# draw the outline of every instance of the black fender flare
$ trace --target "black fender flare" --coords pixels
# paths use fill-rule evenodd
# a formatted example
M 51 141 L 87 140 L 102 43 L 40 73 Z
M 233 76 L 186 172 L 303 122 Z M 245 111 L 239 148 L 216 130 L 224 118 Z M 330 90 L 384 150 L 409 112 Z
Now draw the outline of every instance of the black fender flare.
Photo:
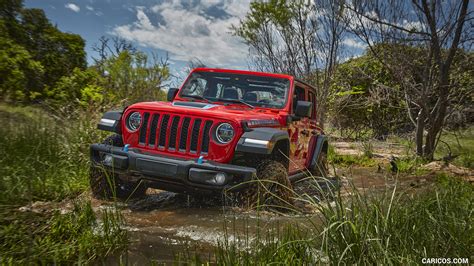
M 242 152 L 268 155 L 272 153 L 275 146 L 279 141 L 289 141 L 289 136 L 287 131 L 282 130 L 275 128 L 256 128 L 246 132 L 240 137 L 236 147 L 236 152 Z
M 323 148 L 326 144 L 326 150 L 328 147 L 328 140 L 327 136 L 323 135 L 318 135 L 317 138 L 315 147 L 311 161 L 310 165 L 310 169 L 314 169 L 315 168 L 317 163 L 320 155 L 323 150 Z
M 96 127 L 100 130 L 108 131 L 113 132 L 119 134 L 121 134 L 122 130 L 121 129 L 121 121 L 124 110 L 114 110 L 104 113 L 104 114 Z

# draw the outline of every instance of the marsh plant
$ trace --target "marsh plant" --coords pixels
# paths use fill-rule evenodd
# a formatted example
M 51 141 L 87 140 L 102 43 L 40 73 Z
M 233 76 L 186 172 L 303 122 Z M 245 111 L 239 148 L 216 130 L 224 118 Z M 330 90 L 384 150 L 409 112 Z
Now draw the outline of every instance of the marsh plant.
M 365 141 L 361 143 L 362 147 L 363 155 L 368 158 L 373 158 L 374 156 L 374 150 L 373 143 L 370 141 Z
M 274 228 L 274 230 L 262 229 L 253 237 L 241 235 L 235 240 L 223 240 L 216 251 L 213 261 L 219 264 L 238 265 L 295 264 L 419 264 L 424 257 L 460 257 L 473 259 L 474 223 L 473 207 L 474 203 L 474 186 L 466 181 L 444 175 L 437 175 L 435 183 L 419 191 L 415 191 L 395 185 L 387 188 L 381 193 L 370 193 L 361 191 L 351 184 L 341 190 L 334 188 L 328 190 L 332 185 L 321 186 L 321 184 L 335 184 L 331 179 L 321 183 L 321 178 L 307 177 L 313 180 L 312 184 L 313 188 L 320 191 L 320 199 L 304 194 L 296 195 L 295 201 L 302 201 L 308 206 L 317 210 L 317 215 L 308 216 L 310 227 L 301 227 L 297 224 Z M 293 213 L 299 213 L 299 209 L 295 208 Z M 193 261 L 199 260 L 194 257 Z
M 93 139 L 102 137 L 94 133 L 95 120 L 77 116 L 86 114 L 72 114 L 69 118 L 56 116 L 32 107 L 15 107 L 0 105 L 0 148 L 0 191 L 0 263 L 25 264 L 35 263 L 46 264 L 60 264 L 80 261 L 87 263 L 123 247 L 126 243 L 126 233 L 121 229 L 122 221 L 120 214 L 114 209 L 103 211 L 97 216 L 93 211 L 88 196 L 88 150 L 87 143 L 91 143 Z M 50 208 L 34 210 L 35 202 L 61 204 L 69 200 L 74 205 L 72 209 Z

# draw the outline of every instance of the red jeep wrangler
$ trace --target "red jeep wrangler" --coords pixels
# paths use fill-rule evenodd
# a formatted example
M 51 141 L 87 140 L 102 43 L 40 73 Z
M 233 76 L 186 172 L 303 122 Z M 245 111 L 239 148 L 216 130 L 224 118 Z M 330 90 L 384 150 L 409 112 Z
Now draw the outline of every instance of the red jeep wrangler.
M 307 176 L 309 172 L 317 176 L 325 176 L 327 172 L 327 160 L 328 143 L 316 121 L 315 103 L 316 97 L 315 88 L 288 75 L 220 69 L 198 68 L 192 71 L 180 89 L 169 89 L 167 102 L 144 102 L 131 105 L 121 111 L 106 112 L 98 125 L 99 129 L 116 133 L 100 144 L 91 145 L 91 166 L 90 183 L 94 196 L 104 198 L 125 198 L 144 195 L 146 188 L 151 187 L 182 193 L 221 193 L 225 191 L 242 191 L 254 193 L 255 184 L 252 180 L 271 180 L 270 184 L 281 184 L 283 188 L 291 188 L 292 183 Z

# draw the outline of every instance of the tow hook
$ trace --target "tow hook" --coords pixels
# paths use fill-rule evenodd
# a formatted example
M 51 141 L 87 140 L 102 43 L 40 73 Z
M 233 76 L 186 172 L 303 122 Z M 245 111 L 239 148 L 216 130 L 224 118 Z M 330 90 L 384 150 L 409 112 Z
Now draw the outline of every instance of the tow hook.
M 124 153 L 125 152 L 128 152 L 130 144 L 125 144 L 123 148 Z
M 202 154 L 197 160 L 197 164 L 202 164 L 204 162 Z

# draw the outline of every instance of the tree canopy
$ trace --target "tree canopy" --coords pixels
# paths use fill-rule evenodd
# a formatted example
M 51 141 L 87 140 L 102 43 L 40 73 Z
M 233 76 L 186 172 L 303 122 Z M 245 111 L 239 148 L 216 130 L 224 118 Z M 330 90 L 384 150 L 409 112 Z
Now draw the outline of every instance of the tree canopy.
M 87 68 L 86 55 L 84 48 L 85 42 L 80 35 L 62 32 L 48 20 L 43 10 L 25 8 L 21 0 L 0 0 L 0 30 L 3 34 L 0 37 L 2 48 L 0 52 L 0 88 L 2 100 L 12 101 L 10 100 L 29 102 L 46 98 L 48 89 L 54 87 L 61 77 L 72 74 L 75 68 L 83 69 Z

